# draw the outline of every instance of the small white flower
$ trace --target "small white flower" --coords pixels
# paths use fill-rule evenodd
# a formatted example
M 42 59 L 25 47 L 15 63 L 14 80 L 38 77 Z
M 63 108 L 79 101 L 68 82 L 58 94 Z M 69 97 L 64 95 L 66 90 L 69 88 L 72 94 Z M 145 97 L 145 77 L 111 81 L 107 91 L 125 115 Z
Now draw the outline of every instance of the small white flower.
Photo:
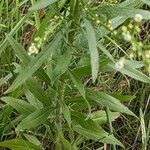
M 130 42 L 132 38 L 129 32 L 125 33 L 123 33 L 123 36 L 124 40 Z
M 146 58 L 150 58 L 150 50 L 149 50 L 145 52 L 145 56 Z
M 131 29 L 134 27 L 132 26 L 134 25 L 130 24 L 127 26 Z
M 141 30 L 138 26 L 135 26 L 135 30 L 139 33 Z
M 142 21 L 143 17 L 141 14 L 136 14 L 134 18 L 134 21 L 140 23 Z
M 95 14 L 95 17 L 98 17 L 98 14 Z
M 99 24 L 100 22 L 100 20 L 96 20 L 96 23 Z
M 110 20 L 108 20 L 108 24 L 112 24 L 112 21 Z
M 113 35 L 117 35 L 117 31 L 112 32 L 115 34 Z
M 123 58 L 122 58 L 117 62 L 115 64 L 115 68 L 118 70 L 122 69 L 124 67 L 124 63 L 125 59 Z
M 88 11 L 88 8 L 87 7 L 83 8 L 86 10 L 84 11 Z
M 110 30 L 113 30 L 113 27 L 110 27 Z
M 37 37 L 33 40 L 37 42 L 42 40 L 41 39 L 40 37 L 39 37 Z
M 130 53 L 129 56 L 130 58 L 134 58 L 134 54 L 132 53 Z
M 34 43 L 33 42 L 29 48 L 29 52 L 28 53 L 29 55 L 33 54 L 37 54 L 38 53 L 38 49 L 36 47 Z
M 127 31 L 127 27 L 126 26 L 122 26 L 122 30 L 125 34 Z

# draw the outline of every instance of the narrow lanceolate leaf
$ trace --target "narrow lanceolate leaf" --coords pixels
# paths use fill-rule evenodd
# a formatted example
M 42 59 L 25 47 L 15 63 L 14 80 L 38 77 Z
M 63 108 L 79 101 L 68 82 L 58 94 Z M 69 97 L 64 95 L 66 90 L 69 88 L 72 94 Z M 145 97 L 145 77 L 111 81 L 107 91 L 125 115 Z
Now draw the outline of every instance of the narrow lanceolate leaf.
M 35 145 L 40 146 L 42 145 L 40 141 L 38 140 L 36 136 L 31 135 L 27 134 L 24 134 L 24 135 L 27 140 Z
M 26 14 L 16 25 L 11 31 L 11 32 L 8 34 L 12 36 L 21 28 L 19 27 L 23 27 L 22 26 L 29 17 L 30 17 L 31 13 L 30 12 Z M 7 48 L 8 44 L 8 42 L 6 38 L 4 41 L 0 46 L 0 56 L 2 52 Z
M 150 0 L 141 0 L 142 2 L 150 6 Z
M 107 123 L 107 115 L 105 111 L 99 110 L 101 111 L 96 111 L 90 114 L 90 118 L 94 120 L 96 122 L 101 125 Z M 111 120 L 112 122 L 116 120 L 114 119 L 118 119 L 116 118 L 120 117 L 120 113 L 118 112 L 111 112 L 110 114 Z
M 2 97 L 1 100 L 3 101 L 14 108 L 15 109 L 21 114 L 26 116 L 33 112 L 35 109 L 34 107 L 25 101 L 23 100 L 11 97 Z
M 96 79 L 98 75 L 99 67 L 99 56 L 97 48 L 97 44 L 94 30 L 90 22 L 91 21 L 89 21 L 86 19 L 84 19 L 85 25 L 87 36 L 89 48 L 91 59 L 92 75 L 93 82 L 95 82 Z
M 121 16 L 129 18 L 135 18 L 133 17 L 137 14 L 141 14 L 143 17 L 143 19 L 149 20 L 150 18 L 150 12 L 145 10 L 132 8 L 126 7 L 121 7 L 114 5 L 116 6 L 106 6 L 100 9 L 99 12 L 97 9 L 97 13 L 102 14 L 104 14 L 111 18 L 114 17 L 118 16 L 118 13 L 120 17 Z
M 52 73 L 52 82 L 53 84 L 56 80 L 57 79 L 63 74 L 65 73 L 68 68 L 69 64 L 70 64 L 71 56 L 70 52 L 68 49 L 65 53 L 58 58 L 59 59 L 55 68 L 53 72 Z
M 30 57 L 22 46 L 21 44 L 17 43 L 17 42 L 12 36 L 8 35 L 6 37 L 8 41 L 12 47 L 14 49 L 15 53 L 23 64 L 25 66 L 27 66 L 31 60 L 31 57 Z M 39 68 L 36 73 L 35 73 L 37 77 L 48 83 L 50 83 L 50 80 L 45 72 L 42 68 Z
M 80 93 L 83 97 L 85 100 L 85 90 L 83 85 L 80 80 L 76 75 L 71 72 L 69 72 L 69 74 L 73 82 L 76 86 Z
M 115 61 L 113 57 L 107 49 L 106 49 L 99 41 L 98 46 L 100 49 L 101 50 L 102 50 L 105 55 L 111 60 L 114 62 L 115 62 Z
M 24 65 L 27 65 L 29 63 L 30 59 L 29 55 L 27 53 L 23 47 L 18 43 L 16 41 L 12 36 L 8 35 L 6 35 L 6 38 L 14 50 L 16 54 L 20 60 Z
M 6 93 L 11 92 L 17 88 L 25 82 L 28 78 L 32 76 L 33 73 L 39 69 L 41 65 L 45 62 L 49 55 L 56 49 L 57 45 L 59 45 L 59 44 L 61 40 L 61 36 L 58 37 L 54 39 L 55 40 L 51 42 L 53 43 L 50 43 L 48 47 L 40 52 L 35 59 L 31 60 L 30 62 L 24 70 L 22 70 L 16 79 L 12 84 L 8 90 L 5 92 L 8 92 Z
M 110 135 L 100 126 L 99 125 L 99 124 L 91 119 L 87 119 L 85 118 L 87 117 L 82 114 L 78 112 L 72 112 L 72 117 L 75 122 L 73 125 L 73 129 L 80 134 L 90 139 L 99 140 L 102 142 L 106 143 L 119 145 L 123 147 L 122 143 L 117 140 L 116 138 L 111 135 Z
M 125 64 L 123 68 L 119 70 L 117 70 L 114 66 L 110 66 L 114 69 L 115 69 L 123 74 L 125 74 L 129 76 L 130 76 L 130 77 L 135 79 L 146 83 L 150 83 L 150 78 L 144 74 L 140 71 L 134 68 L 133 67 L 133 66 L 126 64 Z
M 61 106 L 62 108 L 62 112 L 64 116 L 64 117 L 66 120 L 69 126 L 71 126 L 71 120 L 69 107 L 68 107 L 63 101 Z
M 29 10 L 31 11 L 41 9 L 46 7 L 52 4 L 57 1 L 59 0 L 40 0 L 36 2 Z
M 28 89 L 41 103 L 45 105 L 50 105 L 50 101 L 46 93 L 39 84 L 37 80 L 33 78 L 29 78 L 31 79 L 28 79 L 25 83 Z
M 3 147 L 8 148 L 12 150 L 42 150 L 40 147 L 35 145 L 31 143 L 26 140 L 18 139 L 11 139 L 13 140 L 8 140 L 0 143 L 0 147 Z
M 37 109 L 42 109 L 43 108 L 43 104 L 32 94 L 29 90 L 26 90 L 25 93 L 25 95 L 30 104 L 33 106 Z
M 6 83 L 8 83 L 6 82 L 14 76 L 12 75 L 14 74 L 10 73 L 4 77 L 0 79 L 0 86 L 1 86 Z
M 31 114 L 21 121 L 21 123 L 17 126 L 17 130 L 20 131 L 20 130 L 29 129 L 33 127 L 35 127 L 42 124 L 46 121 L 48 117 L 51 113 L 52 109 L 51 111 L 50 107 L 46 107 L 40 110 L 37 110 Z
M 106 107 L 108 107 L 112 110 L 119 112 L 125 113 L 130 115 L 135 116 L 135 114 L 127 108 L 127 107 L 122 104 L 121 104 L 119 100 L 103 92 L 98 92 L 87 89 L 86 92 L 87 97 L 88 99 L 96 102 Z

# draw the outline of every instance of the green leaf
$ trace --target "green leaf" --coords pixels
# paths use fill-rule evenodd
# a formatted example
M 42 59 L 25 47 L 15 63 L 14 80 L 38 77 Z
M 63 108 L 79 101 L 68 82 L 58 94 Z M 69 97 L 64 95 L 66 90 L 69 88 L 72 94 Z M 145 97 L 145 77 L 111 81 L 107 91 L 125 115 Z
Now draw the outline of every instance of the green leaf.
M 36 2 L 33 6 L 29 8 L 29 11 L 33 11 L 44 8 L 52 4 L 57 1 L 59 0 L 40 0 Z
M 26 90 L 25 93 L 25 95 L 30 104 L 33 106 L 37 109 L 42 109 L 43 108 L 43 104 L 32 94 L 29 90 Z
M 11 139 L 13 140 L 8 140 L 0 143 L 0 147 L 5 147 L 9 148 L 13 150 L 40 150 L 42 149 L 37 146 L 25 140 L 17 139 Z
M 68 68 L 68 67 L 70 63 L 71 58 L 71 54 L 70 54 L 69 50 L 66 50 L 66 52 L 64 54 L 59 57 L 58 56 L 58 61 L 56 66 L 52 73 L 52 84 L 54 84 L 54 83 L 61 75 L 65 73 Z
M 111 135 L 110 135 L 100 126 L 99 125 L 99 124 L 91 119 L 87 119 L 85 118 L 87 117 L 82 114 L 78 112 L 72 112 L 72 117 L 75 122 L 73 125 L 73 129 L 80 134 L 88 138 L 89 139 L 98 140 L 96 141 L 101 141 L 105 139 L 105 143 L 114 144 L 119 145 L 123 147 L 122 143 L 117 140 L 116 138 Z
M 142 2 L 150 6 L 150 0 L 141 0 Z
M 79 79 L 80 78 L 85 78 L 85 77 L 90 75 L 91 71 L 91 68 L 90 63 L 87 62 L 85 66 L 77 67 L 73 70 L 72 69 L 73 74 L 77 75 Z M 108 68 L 108 63 L 110 63 L 110 60 L 103 56 L 101 57 L 100 58 L 100 63 L 99 61 L 100 70 L 103 71 L 107 68 Z
M 29 142 L 35 144 L 33 145 L 41 146 L 42 145 L 40 141 L 36 138 L 37 137 L 32 135 L 26 134 L 24 134 L 25 137 Z
M 23 64 L 26 65 L 29 63 L 30 59 L 29 55 L 27 53 L 23 47 L 18 43 L 16 41 L 13 37 L 7 34 L 6 37 L 6 38 L 14 50 L 16 54 Z
M 6 37 L 9 42 L 14 50 L 16 54 L 23 64 L 23 66 L 27 66 L 31 60 L 31 58 L 27 53 L 23 47 L 22 48 L 21 44 L 17 43 L 16 41 L 12 36 L 8 35 Z M 48 76 L 42 68 L 41 68 L 37 70 L 36 73 L 37 77 L 38 77 L 48 83 L 50 83 L 50 80 Z
M 119 100 L 103 92 L 99 92 L 93 91 L 89 89 L 86 90 L 86 95 L 88 99 L 92 100 L 106 107 L 108 107 L 112 110 L 119 112 L 125 113 L 130 115 L 134 116 L 136 115 L 125 106 L 122 104 L 121 104 Z
M 7 82 L 7 81 L 13 77 L 12 73 L 10 73 L 4 77 L 0 79 L 0 86 L 1 86 Z
M 45 108 L 38 110 L 37 110 L 31 114 L 21 121 L 21 123 L 17 126 L 16 130 L 20 131 L 25 129 L 29 129 L 33 127 L 35 127 L 42 124 L 46 121 L 48 117 L 51 113 L 51 111 L 52 111 L 50 107 L 45 107 Z
M 113 93 L 110 95 L 116 98 L 122 102 L 130 102 L 134 99 L 137 97 L 135 95 L 131 96 L 132 95 L 123 95 L 119 93 Z
M 58 137 L 59 139 L 62 143 L 65 150 L 74 150 L 74 149 L 68 140 L 64 138 L 63 134 L 61 130 L 62 129 L 58 129 Z
M 95 83 L 96 78 L 97 78 L 99 70 L 99 56 L 97 48 L 97 43 L 94 30 L 90 22 L 91 21 L 89 21 L 86 19 L 84 19 L 85 25 L 87 36 L 89 48 L 91 59 L 92 75 L 93 82 Z
M 71 98 L 67 100 L 67 104 L 72 106 L 70 107 L 74 110 L 82 110 L 87 109 L 88 106 L 89 108 L 89 105 L 87 105 L 87 100 L 86 100 L 81 96 L 77 96 L 79 97 L 71 97 Z M 91 102 L 91 100 L 89 103 L 91 107 L 92 106 L 93 106 Z M 97 104 L 95 101 L 95 106 Z
M 13 129 L 15 125 L 16 127 L 17 125 L 25 116 L 21 115 L 15 118 L 16 119 L 11 120 L 11 122 L 6 125 L 5 126 L 3 132 L 3 133 L 7 133 L 12 131 L 12 127 Z
M 6 92 L 7 93 L 11 92 L 24 83 L 28 78 L 32 76 L 32 74 L 40 68 L 40 67 L 45 61 L 49 56 L 56 48 L 59 44 L 57 43 L 60 43 L 61 39 L 61 36 L 57 37 L 57 35 L 52 42 L 52 44 L 50 41 L 50 43 L 45 50 L 43 50 L 39 53 L 35 59 L 31 60 L 27 67 L 22 70 L 22 71 L 18 76 L 16 79 L 9 88 Z
M 110 18 L 118 16 L 118 15 L 121 16 L 129 18 L 135 18 L 133 17 L 137 14 L 140 14 L 144 17 L 142 18 L 148 20 L 150 19 L 150 12 L 145 10 L 132 8 L 126 7 L 122 7 L 114 5 L 115 6 L 106 6 L 101 8 L 97 13 L 104 14 L 108 16 Z
M 126 75 L 130 76 L 130 77 L 135 79 L 146 83 L 150 83 L 150 78 L 144 74 L 140 71 L 132 67 L 134 66 L 131 65 L 125 64 L 123 68 L 119 70 L 118 70 L 113 66 L 115 65 L 111 65 L 112 68 L 122 73 L 122 74 L 126 74 Z
M 112 61 L 115 62 L 114 58 L 113 57 L 107 49 L 99 42 L 98 45 L 98 49 L 99 47 L 101 51 L 102 50 L 105 55 Z
M 27 87 L 27 88 L 40 102 L 45 105 L 50 105 L 51 103 L 46 93 L 39 84 L 37 80 L 33 78 L 28 79 L 25 83 Z
M 9 35 L 13 36 L 22 26 L 29 17 L 30 17 L 31 13 L 30 12 L 26 14 L 16 25 L 11 31 L 9 34 Z M 4 41 L 0 46 L 0 56 L 2 52 L 7 48 L 8 44 L 8 42 L 6 38 Z
M 93 120 L 101 125 L 107 123 L 107 117 L 106 112 L 101 110 L 102 111 L 96 111 L 90 114 L 90 118 L 93 119 Z M 111 119 L 112 122 L 116 120 L 114 119 L 118 119 L 116 118 L 120 117 L 120 113 L 118 112 L 112 112 L 110 113 Z
M 62 112 L 64 116 L 64 117 L 66 120 L 70 128 L 71 124 L 71 120 L 69 107 L 68 107 L 63 101 L 61 106 L 62 108 Z
M 73 82 L 76 86 L 80 93 L 83 97 L 85 100 L 85 90 L 83 85 L 78 77 L 70 71 L 69 70 L 69 74 Z
M 34 107 L 25 101 L 23 100 L 11 97 L 2 97 L 1 100 L 3 101 L 14 108 L 15 109 L 21 114 L 25 116 L 26 116 L 33 112 L 35 109 Z
M 145 66 L 144 62 L 140 61 L 132 60 L 126 60 L 125 63 L 127 66 L 131 66 L 135 69 L 141 68 Z

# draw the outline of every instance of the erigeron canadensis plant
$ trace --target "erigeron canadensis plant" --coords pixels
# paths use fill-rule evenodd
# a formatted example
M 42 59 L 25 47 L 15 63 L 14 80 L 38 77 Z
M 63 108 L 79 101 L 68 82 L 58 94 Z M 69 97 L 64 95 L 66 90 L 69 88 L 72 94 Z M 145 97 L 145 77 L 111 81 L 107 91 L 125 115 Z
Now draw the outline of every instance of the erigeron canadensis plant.
M 124 124 L 132 126 L 130 121 L 128 124 L 127 120 L 135 120 L 136 126 L 139 122 L 139 115 L 140 117 L 142 139 L 139 138 L 142 144 L 137 145 L 144 150 L 147 150 L 148 140 L 148 134 L 145 129 L 148 123 L 143 119 L 147 109 L 145 108 L 144 112 L 137 110 L 127 108 L 133 99 L 137 100 L 135 93 L 143 92 L 144 87 L 150 85 L 149 71 L 150 73 L 150 51 L 145 43 L 137 37 L 142 31 L 141 27 L 143 22 L 147 22 L 150 18 L 150 12 L 146 10 L 142 10 L 143 3 L 137 0 L 125 1 L 124 2 L 111 0 L 96 1 L 86 0 L 41 0 L 37 1 L 31 0 L 31 6 L 29 1 L 15 2 L 17 10 L 19 14 L 19 8 L 30 5 L 28 11 L 22 16 L 17 16 L 15 22 L 16 25 L 10 33 L 6 34 L 6 38 L 0 46 L 0 53 L 2 58 L 8 56 L 5 54 L 11 54 L 16 57 L 7 58 L 3 65 L 8 68 L 0 82 L 0 86 L 8 84 L 1 93 L 1 103 L 0 126 L 1 138 L 0 147 L 5 147 L 14 150 L 43 150 L 49 149 L 60 150 L 111 149 L 115 150 L 122 149 L 130 149 L 136 145 L 137 139 L 133 139 L 127 143 L 125 137 L 120 138 L 118 130 L 124 129 Z M 36 29 L 29 44 L 28 48 L 22 46 L 22 43 L 18 36 L 22 37 L 21 27 L 31 26 Z M 113 126 L 117 121 L 121 124 L 124 120 L 122 127 L 117 129 L 118 126 Z M 138 82 L 143 87 L 140 90 L 135 87 Z M 126 90 L 123 89 L 121 83 L 125 83 Z M 134 131 L 137 135 L 141 132 Z M 41 11 L 44 15 L 41 17 Z M 126 102 L 127 106 L 122 103 Z M 146 68 L 146 72 L 143 68 Z

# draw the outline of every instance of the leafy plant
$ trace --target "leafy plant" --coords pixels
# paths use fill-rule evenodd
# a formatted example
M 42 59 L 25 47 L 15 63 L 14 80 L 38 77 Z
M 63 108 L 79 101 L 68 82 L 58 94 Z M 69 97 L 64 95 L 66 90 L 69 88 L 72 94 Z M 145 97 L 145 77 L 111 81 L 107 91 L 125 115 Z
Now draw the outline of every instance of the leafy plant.
M 67 150 L 90 149 L 85 143 L 98 143 L 97 150 L 101 148 L 103 145 L 108 144 L 110 149 L 124 149 L 125 148 L 120 139 L 116 139 L 112 125 L 115 120 L 121 116 L 121 113 L 128 115 L 137 120 L 137 115 L 121 102 L 124 101 L 132 101 L 136 96 L 123 95 L 123 92 L 118 94 L 113 92 L 110 87 L 115 85 L 118 78 L 114 79 L 118 75 L 127 80 L 128 84 L 134 80 L 140 81 L 148 85 L 150 81 L 148 74 L 150 65 L 144 50 L 148 48 L 144 44 L 137 46 L 141 43 L 137 40 L 137 29 L 139 29 L 141 22 L 137 22 L 133 21 L 136 14 L 141 14 L 143 21 L 150 20 L 150 11 L 139 9 L 144 3 L 149 4 L 149 1 L 138 1 L 134 0 L 115 3 L 108 1 L 98 3 L 94 1 L 82 0 L 58 0 L 39 0 L 38 2 L 31 0 L 32 5 L 24 16 L 15 25 L 0 46 L 0 50 L 1 58 L 6 57 L 9 65 L 8 71 L 0 81 L 1 86 L 8 82 L 9 84 L 2 93 L 1 102 L 0 124 L 1 140 L 0 146 L 9 148 L 13 150 L 26 150 L 30 149 L 34 150 L 41 149 L 63 149 Z M 29 26 L 29 24 L 36 28 L 36 32 L 32 36 L 32 40 L 26 48 L 21 41 L 18 37 L 18 33 L 22 37 L 20 30 Z M 131 32 L 131 41 L 129 31 L 123 31 L 124 41 L 122 41 L 122 32 L 120 27 L 127 24 L 132 25 Z M 142 141 L 146 150 L 146 131 L 144 125 Z M 30 4 L 29 0 L 18 3 L 20 7 L 26 4 Z M 144 123 L 144 115 L 140 110 L 141 123 Z M 8 59 L 7 54 L 11 51 L 14 57 Z M 132 57 L 130 57 L 134 46 L 136 50 L 132 52 L 138 54 Z M 44 13 L 44 18 L 40 16 L 40 11 Z M 143 72 L 143 67 L 148 70 Z M 109 79 L 104 79 L 106 75 Z

